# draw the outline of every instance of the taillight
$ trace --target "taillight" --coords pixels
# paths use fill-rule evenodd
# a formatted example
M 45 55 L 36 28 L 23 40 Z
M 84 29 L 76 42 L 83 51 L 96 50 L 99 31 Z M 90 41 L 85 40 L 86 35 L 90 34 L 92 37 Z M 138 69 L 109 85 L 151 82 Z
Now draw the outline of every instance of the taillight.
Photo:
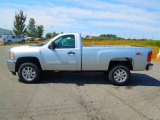
M 152 59 L 152 51 L 148 52 L 147 62 L 148 61 L 149 63 Z

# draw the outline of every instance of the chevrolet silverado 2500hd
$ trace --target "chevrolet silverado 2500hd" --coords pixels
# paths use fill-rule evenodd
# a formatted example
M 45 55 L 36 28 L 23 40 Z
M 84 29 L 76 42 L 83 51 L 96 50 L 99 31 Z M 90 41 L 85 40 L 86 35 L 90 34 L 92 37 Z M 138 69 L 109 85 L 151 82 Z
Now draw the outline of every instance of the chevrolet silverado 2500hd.
M 111 45 L 105 46 L 82 46 L 82 39 L 80 33 L 69 33 L 65 34 L 60 34 L 54 38 L 49 41 L 48 43 L 29 46 L 14 47 L 10 49 L 10 57 L 7 63 L 9 70 L 15 75 L 17 71 L 21 82 L 31 83 L 38 80 L 42 71 L 46 71 L 50 70 L 55 71 L 104 71 L 108 73 L 108 80 L 112 82 L 113 84 L 118 85 L 124 85 L 130 78 L 130 71 L 141 71 L 148 70 L 152 69 L 153 64 L 151 64 L 152 51 L 150 48 L 134 46 L 109 46 Z

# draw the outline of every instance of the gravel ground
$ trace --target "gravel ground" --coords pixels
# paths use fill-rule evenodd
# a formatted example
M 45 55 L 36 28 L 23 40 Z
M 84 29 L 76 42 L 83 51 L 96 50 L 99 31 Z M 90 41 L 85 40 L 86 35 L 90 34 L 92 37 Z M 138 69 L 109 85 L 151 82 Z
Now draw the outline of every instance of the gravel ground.
M 106 80 L 104 73 L 95 73 L 91 72 L 87 73 L 76 73 L 72 72 L 66 73 L 65 72 L 59 73 L 49 72 L 45 73 L 43 77 L 41 77 L 39 83 L 33 84 L 26 84 L 18 82 L 18 77 L 11 74 L 8 70 L 6 62 L 8 55 L 9 47 L 0 47 L 0 87 L 0 120 L 160 120 L 160 62 L 153 62 L 154 64 L 153 70 L 149 71 L 137 72 L 132 72 L 132 78 L 128 85 L 128 86 L 119 87 L 111 84 Z

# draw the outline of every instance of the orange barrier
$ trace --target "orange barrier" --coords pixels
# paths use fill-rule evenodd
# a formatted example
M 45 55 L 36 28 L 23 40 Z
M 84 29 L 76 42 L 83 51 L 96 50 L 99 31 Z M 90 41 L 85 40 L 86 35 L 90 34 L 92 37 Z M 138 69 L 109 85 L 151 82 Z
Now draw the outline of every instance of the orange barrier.
M 160 61 L 160 50 L 159 48 L 159 53 L 157 55 L 156 60 L 159 61 Z

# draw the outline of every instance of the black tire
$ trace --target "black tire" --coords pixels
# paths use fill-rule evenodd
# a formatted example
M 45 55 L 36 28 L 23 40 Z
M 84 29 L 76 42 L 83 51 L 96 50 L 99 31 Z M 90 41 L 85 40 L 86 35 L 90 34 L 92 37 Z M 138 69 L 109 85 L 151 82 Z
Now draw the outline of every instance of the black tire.
M 21 40 L 23 41 L 20 43 L 24 44 L 25 42 L 25 40 Z
M 21 64 L 18 71 L 18 75 L 20 79 L 18 80 L 21 82 L 28 83 L 32 83 L 36 82 L 39 78 L 40 74 L 40 70 L 38 66 L 36 64 L 32 63 L 25 63 Z M 29 73 L 26 73 L 27 69 L 29 72 Z M 32 75 L 34 76 L 35 77 L 32 77 L 31 76 Z M 33 73 L 31 75 L 31 71 Z M 30 71 L 28 70 L 29 68 L 30 70 Z M 34 75 L 33 74 L 34 72 L 35 76 Z M 28 77 L 28 80 L 27 78 Z M 29 78 L 30 77 L 30 79 Z
M 8 39 L 7 44 L 11 44 L 12 42 L 13 41 L 9 40 Z
M 109 81 L 113 83 L 115 85 L 121 86 L 126 85 L 127 81 L 128 82 L 130 78 L 130 71 L 128 67 L 123 65 L 116 65 L 114 66 L 110 69 L 108 73 L 108 77 Z

